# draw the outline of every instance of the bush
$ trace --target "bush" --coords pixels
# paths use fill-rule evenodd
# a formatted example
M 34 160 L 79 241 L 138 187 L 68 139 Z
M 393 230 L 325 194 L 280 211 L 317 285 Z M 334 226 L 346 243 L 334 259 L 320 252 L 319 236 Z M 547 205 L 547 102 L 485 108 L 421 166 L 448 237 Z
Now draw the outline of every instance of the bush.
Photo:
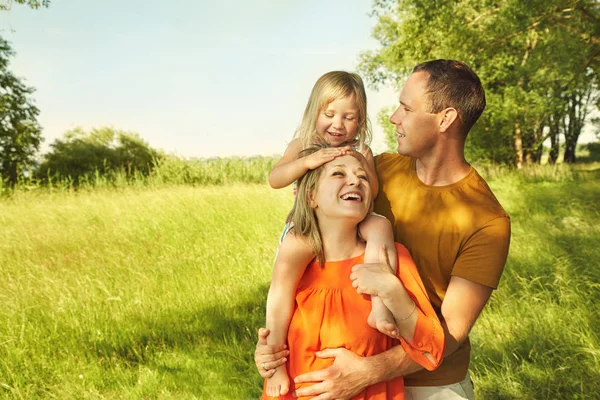
M 137 175 L 148 176 L 156 165 L 161 156 L 159 152 L 153 149 L 135 133 L 126 132 L 105 127 L 86 132 L 79 127 L 66 132 L 63 139 L 58 139 L 51 145 L 52 151 L 44 155 L 44 159 L 35 174 L 36 178 L 44 183 L 51 183 L 57 181 L 71 180 L 73 186 L 78 186 L 80 182 L 92 180 L 99 175 L 108 178 L 123 174 L 129 178 Z
M 577 162 L 585 162 L 583 163 L 592 162 L 600 162 L 600 140 L 593 143 L 588 143 L 580 146 L 580 152 L 577 158 Z

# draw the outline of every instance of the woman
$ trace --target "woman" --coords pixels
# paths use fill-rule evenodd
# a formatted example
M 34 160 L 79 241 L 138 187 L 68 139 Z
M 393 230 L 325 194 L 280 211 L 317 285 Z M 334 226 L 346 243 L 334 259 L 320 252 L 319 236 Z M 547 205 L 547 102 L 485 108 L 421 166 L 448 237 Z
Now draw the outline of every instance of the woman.
M 328 348 L 343 347 L 361 356 L 369 356 L 389 349 L 396 341 L 369 326 L 367 320 L 371 308 L 370 297 L 361 293 L 379 296 L 396 321 L 400 343 L 411 358 L 428 369 L 435 369 L 442 359 L 444 343 L 443 332 L 439 321 L 428 300 L 422 283 L 408 252 L 403 246 L 396 244 L 399 268 L 397 285 L 390 282 L 366 285 L 351 277 L 353 265 L 363 263 L 365 244 L 359 235 L 358 225 L 370 212 L 372 196 L 363 157 L 357 152 L 334 159 L 307 173 L 298 182 L 297 199 L 290 216 L 293 228 L 284 239 L 287 249 L 306 246 L 307 241 L 313 248 L 317 257 L 308 266 L 302 275 L 292 280 L 295 284 L 295 304 L 280 305 L 282 318 L 291 315 L 287 339 L 290 352 L 286 367 L 291 383 L 290 387 L 272 386 L 266 381 L 262 399 L 283 398 L 292 399 L 291 393 L 297 388 L 293 383 L 294 377 L 307 372 L 326 368 L 333 362 L 329 359 L 318 358 L 315 352 Z M 375 400 L 404 399 L 402 377 L 390 381 L 377 383 L 368 387 L 355 398 Z M 271 286 L 290 280 L 289 276 L 281 277 L 274 275 Z M 301 157 L 319 151 L 318 146 L 302 151 Z M 268 344 L 276 344 L 285 338 L 271 337 Z M 385 258 L 386 250 L 382 249 L 381 255 Z M 267 320 L 267 328 L 274 322 Z M 263 365 L 257 357 L 257 365 Z

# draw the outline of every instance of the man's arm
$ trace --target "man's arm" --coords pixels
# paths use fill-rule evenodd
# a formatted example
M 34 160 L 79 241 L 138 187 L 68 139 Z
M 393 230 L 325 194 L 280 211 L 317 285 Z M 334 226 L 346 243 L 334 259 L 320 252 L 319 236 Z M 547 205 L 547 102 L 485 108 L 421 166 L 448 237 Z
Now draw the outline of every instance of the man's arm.
M 441 322 L 444 327 L 446 340 L 445 356 L 454 352 L 467 337 L 488 300 L 493 292 L 493 288 L 480 284 L 453 275 L 450 281 L 448 288 L 441 306 L 441 310 L 444 321 Z
M 296 390 L 297 396 L 324 395 L 320 398 L 346 398 L 354 396 L 366 387 L 381 381 L 387 381 L 400 376 L 408 375 L 423 368 L 408 356 L 401 346 L 396 346 L 380 354 L 368 357 L 350 357 L 345 354 L 349 350 L 341 349 L 336 349 L 336 354 L 326 353 L 327 357 L 343 358 L 343 362 L 335 362 L 331 367 L 301 375 L 296 378 L 294 382 L 319 382 L 314 385 Z M 444 356 L 453 353 L 465 339 L 492 293 L 493 289 L 467 280 L 459 277 L 451 277 L 447 292 L 442 304 L 442 326 L 445 332 L 445 349 Z
M 441 307 L 443 318 L 441 322 L 445 335 L 445 346 L 444 357 L 452 354 L 467 337 L 469 333 L 492 293 L 492 288 L 457 277 L 452 277 Z M 387 351 L 371 357 L 370 366 L 375 374 L 370 380 L 374 383 L 395 378 L 399 376 L 405 376 L 424 368 L 410 359 L 400 346 L 396 346 Z
M 475 322 L 493 292 L 492 288 L 458 277 L 452 277 L 441 307 L 443 318 L 441 322 L 445 335 L 445 346 L 444 357 L 452 354 L 467 337 Z M 406 376 L 423 368 L 411 360 L 411 363 L 406 363 L 401 360 L 398 368 L 402 371 L 384 380 L 388 380 L 399 376 Z

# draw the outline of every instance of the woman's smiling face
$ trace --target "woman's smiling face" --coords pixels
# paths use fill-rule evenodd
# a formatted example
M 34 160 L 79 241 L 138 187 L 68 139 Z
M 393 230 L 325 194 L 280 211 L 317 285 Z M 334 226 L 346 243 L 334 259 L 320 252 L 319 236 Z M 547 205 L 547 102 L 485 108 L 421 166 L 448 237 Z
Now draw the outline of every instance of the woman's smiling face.
M 311 205 L 315 210 L 320 223 L 324 217 L 333 218 L 349 218 L 360 222 L 365 218 L 370 209 L 372 197 L 367 174 L 365 168 L 358 159 L 350 155 L 346 155 L 337 158 L 325 164 L 316 188 L 311 197 Z

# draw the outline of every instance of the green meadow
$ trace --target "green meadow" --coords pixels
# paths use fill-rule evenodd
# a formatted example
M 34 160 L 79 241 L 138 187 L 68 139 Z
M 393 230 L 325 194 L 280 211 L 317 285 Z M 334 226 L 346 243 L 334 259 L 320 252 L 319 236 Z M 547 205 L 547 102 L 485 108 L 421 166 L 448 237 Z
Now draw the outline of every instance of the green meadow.
M 272 190 L 265 184 L 229 183 L 197 186 L 165 183 L 159 184 L 123 184 L 71 189 L 20 189 L 0 197 L 0 399 L 257 399 L 263 387 L 252 360 L 257 328 L 264 324 L 264 308 L 276 244 L 284 219 L 293 202 L 291 190 Z M 512 218 L 512 238 L 509 259 L 500 285 L 472 331 L 472 372 L 478 399 L 596 399 L 600 390 L 600 165 L 592 164 L 583 171 L 564 166 L 537 166 L 518 172 L 481 165 L 480 170 Z

